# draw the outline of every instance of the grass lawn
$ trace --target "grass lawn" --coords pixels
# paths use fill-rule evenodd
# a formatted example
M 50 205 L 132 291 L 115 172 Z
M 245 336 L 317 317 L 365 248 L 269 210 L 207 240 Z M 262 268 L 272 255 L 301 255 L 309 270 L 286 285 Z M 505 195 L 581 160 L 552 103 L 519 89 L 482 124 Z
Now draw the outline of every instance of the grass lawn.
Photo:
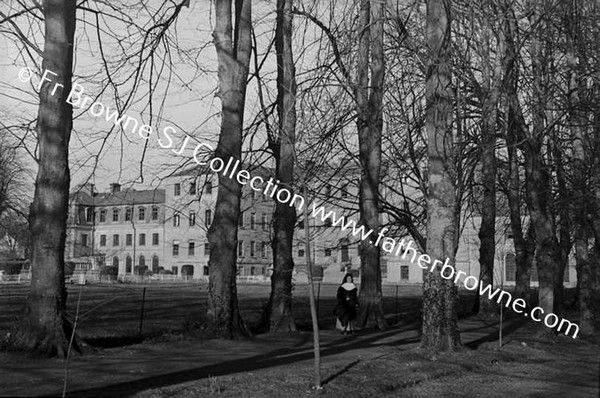
M 312 388 L 312 337 L 309 331 L 309 312 L 306 286 L 295 286 L 295 317 L 302 331 L 295 334 L 260 334 L 244 341 L 225 341 L 207 340 L 198 327 L 206 310 L 206 284 L 146 286 L 141 336 L 139 332 L 144 285 L 109 285 L 69 286 L 69 311 L 73 317 L 81 288 L 79 336 L 89 344 L 83 356 L 74 356 L 69 365 L 68 396 L 202 397 L 207 396 L 240 397 L 298 397 L 318 394 Z M 412 396 L 416 397 L 465 396 L 597 397 L 599 391 L 600 351 L 597 345 L 589 341 L 560 336 L 551 341 L 535 339 L 535 325 L 529 320 L 515 316 L 504 324 L 504 345 L 499 349 L 497 339 L 498 325 L 471 317 L 463 317 L 460 322 L 464 351 L 432 356 L 418 348 L 419 336 L 420 286 L 400 286 L 396 297 L 396 286 L 386 286 L 384 307 L 391 327 L 385 331 L 363 331 L 351 336 L 340 336 L 332 327 L 336 285 L 321 285 L 319 295 L 319 311 L 321 328 L 323 396 L 347 397 Z M 56 359 L 29 358 L 15 353 L 0 353 L 0 396 L 60 396 L 64 378 L 64 361 Z M 0 337 L 10 331 L 27 293 L 26 286 L 0 285 Z M 238 289 L 242 315 L 249 325 L 257 324 L 269 294 L 269 285 L 241 285 Z M 467 313 L 474 299 L 470 294 L 461 297 L 461 312 Z

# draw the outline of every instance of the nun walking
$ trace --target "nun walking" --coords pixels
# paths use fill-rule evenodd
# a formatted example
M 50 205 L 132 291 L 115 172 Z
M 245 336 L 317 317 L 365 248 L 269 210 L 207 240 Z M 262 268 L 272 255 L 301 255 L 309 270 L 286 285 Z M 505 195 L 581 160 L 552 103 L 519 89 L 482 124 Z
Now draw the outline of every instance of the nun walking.
M 357 316 L 357 309 L 359 305 L 357 294 L 357 288 L 353 281 L 353 276 L 350 274 L 346 274 L 343 279 L 342 282 L 337 291 L 337 304 L 334 313 L 336 317 L 336 328 L 341 331 L 342 334 L 352 334 L 354 330 L 354 323 Z

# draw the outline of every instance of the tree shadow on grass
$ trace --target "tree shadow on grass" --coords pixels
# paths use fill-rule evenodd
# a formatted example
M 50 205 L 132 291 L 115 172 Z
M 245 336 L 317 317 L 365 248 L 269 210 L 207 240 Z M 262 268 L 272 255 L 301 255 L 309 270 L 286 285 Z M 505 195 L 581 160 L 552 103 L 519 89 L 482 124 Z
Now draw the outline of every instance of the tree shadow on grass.
M 127 382 L 117 383 L 112 385 L 74 391 L 70 391 L 67 395 L 81 397 L 96 397 L 101 396 L 120 397 L 129 396 L 149 389 L 169 386 L 197 380 L 209 377 L 223 376 L 236 373 L 253 371 L 273 367 L 282 366 L 310 359 L 314 356 L 311 346 L 295 349 L 285 348 L 277 349 L 267 353 L 244 358 L 240 358 L 190 369 L 158 375 Z M 385 332 L 363 332 L 356 338 L 351 336 L 324 344 L 321 350 L 321 358 L 342 353 L 352 349 L 358 349 L 379 346 L 397 347 L 417 343 L 420 339 L 416 337 L 399 339 L 386 343 L 380 343 L 379 340 L 392 337 L 402 332 L 397 329 L 391 329 Z M 356 365 L 357 362 L 349 365 L 340 372 L 331 376 L 326 380 L 329 382 Z M 53 397 L 60 395 L 47 395 Z

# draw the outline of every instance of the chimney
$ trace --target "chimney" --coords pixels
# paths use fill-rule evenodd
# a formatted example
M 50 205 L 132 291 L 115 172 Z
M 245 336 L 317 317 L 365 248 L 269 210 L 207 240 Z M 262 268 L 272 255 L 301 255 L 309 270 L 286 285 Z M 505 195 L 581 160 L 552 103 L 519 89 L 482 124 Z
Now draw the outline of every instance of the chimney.
M 90 183 L 85 183 L 77 186 L 77 190 L 78 192 L 82 192 L 89 195 L 93 197 L 95 193 L 94 188 L 94 184 Z
M 111 183 L 110 186 L 110 192 L 113 193 L 120 192 L 121 189 L 121 185 L 118 183 Z

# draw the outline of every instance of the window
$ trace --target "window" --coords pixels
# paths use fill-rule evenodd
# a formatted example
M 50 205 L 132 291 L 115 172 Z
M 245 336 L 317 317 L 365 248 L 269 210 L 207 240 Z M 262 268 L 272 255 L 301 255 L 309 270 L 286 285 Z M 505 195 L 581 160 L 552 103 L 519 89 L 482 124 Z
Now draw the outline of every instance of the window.
M 171 268 L 171 272 L 175 275 L 178 275 L 178 267 L 176 266 L 172 266 Z
M 118 222 L 119 220 L 119 210 L 118 208 L 114 208 L 112 211 L 112 221 L 114 222 Z
M 138 220 L 140 221 L 144 221 L 145 219 L 145 209 L 144 207 L 140 207 L 138 210 Z
M 210 209 L 205 211 L 205 224 L 208 226 L 210 226 L 212 221 L 212 213 Z
M 195 180 L 190 182 L 189 194 L 191 195 L 195 195 L 196 193 L 196 182 Z
M 327 218 L 324 222 L 324 226 L 326 227 L 330 227 L 332 226 L 332 222 L 331 218 Z
M 408 280 L 409 278 L 409 266 L 407 265 L 401 265 L 400 268 L 400 279 L 403 280 Z
M 125 217 L 125 221 L 130 221 L 132 220 L 132 216 L 133 210 L 131 207 L 127 207 L 129 208 L 126 208 Z
M 119 258 L 116 256 L 114 256 L 112 260 L 112 266 L 118 268 L 119 264 Z
M 143 267 L 145 267 L 145 257 L 142 255 L 140 255 L 139 258 L 139 264 L 138 264 L 140 268 Z
M 151 219 L 155 221 L 158 220 L 158 215 L 159 211 L 158 207 L 154 206 L 152 208 Z
M 100 212 L 100 222 L 106 222 L 106 213 L 107 213 L 106 209 L 101 209 Z
M 256 191 L 253 189 L 251 189 L 251 199 L 255 199 L 256 195 Z
M 330 241 L 326 241 L 325 244 L 324 252 L 324 256 L 329 257 L 331 256 L 332 252 L 331 246 L 331 242 Z
M 344 198 L 349 196 L 348 189 L 348 184 L 345 184 L 341 189 L 341 197 Z
M 113 237 L 113 246 L 118 246 L 119 244 L 119 236 L 118 234 L 114 234 Z
M 88 235 L 86 234 L 82 234 L 81 237 L 81 243 L 82 247 L 87 247 L 88 245 Z
M 238 256 L 240 257 L 244 257 L 244 252 L 243 241 L 239 241 L 238 244 Z
M 268 243 L 266 242 L 262 242 L 261 247 L 261 256 L 262 258 L 266 258 L 267 247 Z
M 132 234 L 126 234 L 126 246 L 132 246 L 132 241 L 133 239 Z
M 203 269 L 203 275 L 205 276 L 209 276 L 209 270 L 208 266 L 204 266 Z
M 178 256 L 179 254 L 179 241 L 175 241 L 173 242 L 172 255 L 174 256 Z
M 205 189 L 205 193 L 209 195 L 211 195 L 213 190 L 212 183 L 213 182 L 207 181 L 206 184 Z
M 299 245 L 298 252 L 298 257 L 304 257 L 305 253 L 305 250 L 303 246 L 301 245 Z
M 106 246 L 106 235 L 100 235 L 100 246 L 102 247 Z
M 255 213 L 251 213 L 250 218 L 250 228 L 251 230 L 255 230 L 255 220 L 256 216 Z
M 241 211 L 240 212 L 238 223 L 238 227 L 240 228 L 243 228 L 244 226 L 244 213 L 245 212 Z
M 331 196 L 332 186 L 329 184 L 327 184 L 325 188 L 325 195 L 326 197 L 330 197 Z
M 268 215 L 264 213 L 263 213 L 261 217 L 261 222 L 263 232 L 268 230 Z
M 180 225 L 180 216 L 178 212 L 175 212 L 173 216 L 173 226 L 175 227 L 179 227 Z
M 256 245 L 255 241 L 251 241 L 250 244 L 250 255 L 251 257 L 255 257 L 255 253 Z
M 153 233 L 152 236 L 152 245 L 155 246 L 159 245 L 159 234 L 157 233 Z
M 87 209 L 86 207 L 86 213 L 85 211 L 86 217 L 86 222 L 93 222 L 93 218 L 94 214 L 93 209 L 92 207 L 88 207 Z
M 132 258 L 128 255 L 125 262 L 126 264 L 126 274 L 131 274 L 132 270 Z
M 141 246 L 145 246 L 146 242 L 146 235 L 145 233 L 141 233 L 139 236 L 139 245 Z
M 196 212 L 194 211 L 190 211 L 189 214 L 189 226 L 194 226 L 196 222 Z
M 210 254 L 210 244 L 209 242 L 205 242 L 204 245 L 204 256 L 209 256 Z
M 253 276 L 255 275 L 256 269 L 255 267 L 251 267 L 250 270 L 250 275 Z
M 154 255 L 152 258 L 152 272 L 154 273 L 158 273 L 159 271 L 159 260 L 158 256 Z
M 516 258 L 514 254 L 510 253 L 506 255 L 505 262 L 505 281 L 509 281 L 514 282 L 516 279 Z
M 181 192 L 181 184 L 179 183 L 175 183 L 174 186 L 174 196 L 180 196 Z
M 341 260 L 342 262 L 346 262 L 350 261 L 349 252 L 349 247 L 348 243 L 342 243 L 341 246 Z
M 302 230 L 304 229 L 304 220 L 301 220 L 299 223 L 299 229 Z
M 193 241 L 189 241 L 188 248 L 188 256 L 195 256 L 195 242 Z

